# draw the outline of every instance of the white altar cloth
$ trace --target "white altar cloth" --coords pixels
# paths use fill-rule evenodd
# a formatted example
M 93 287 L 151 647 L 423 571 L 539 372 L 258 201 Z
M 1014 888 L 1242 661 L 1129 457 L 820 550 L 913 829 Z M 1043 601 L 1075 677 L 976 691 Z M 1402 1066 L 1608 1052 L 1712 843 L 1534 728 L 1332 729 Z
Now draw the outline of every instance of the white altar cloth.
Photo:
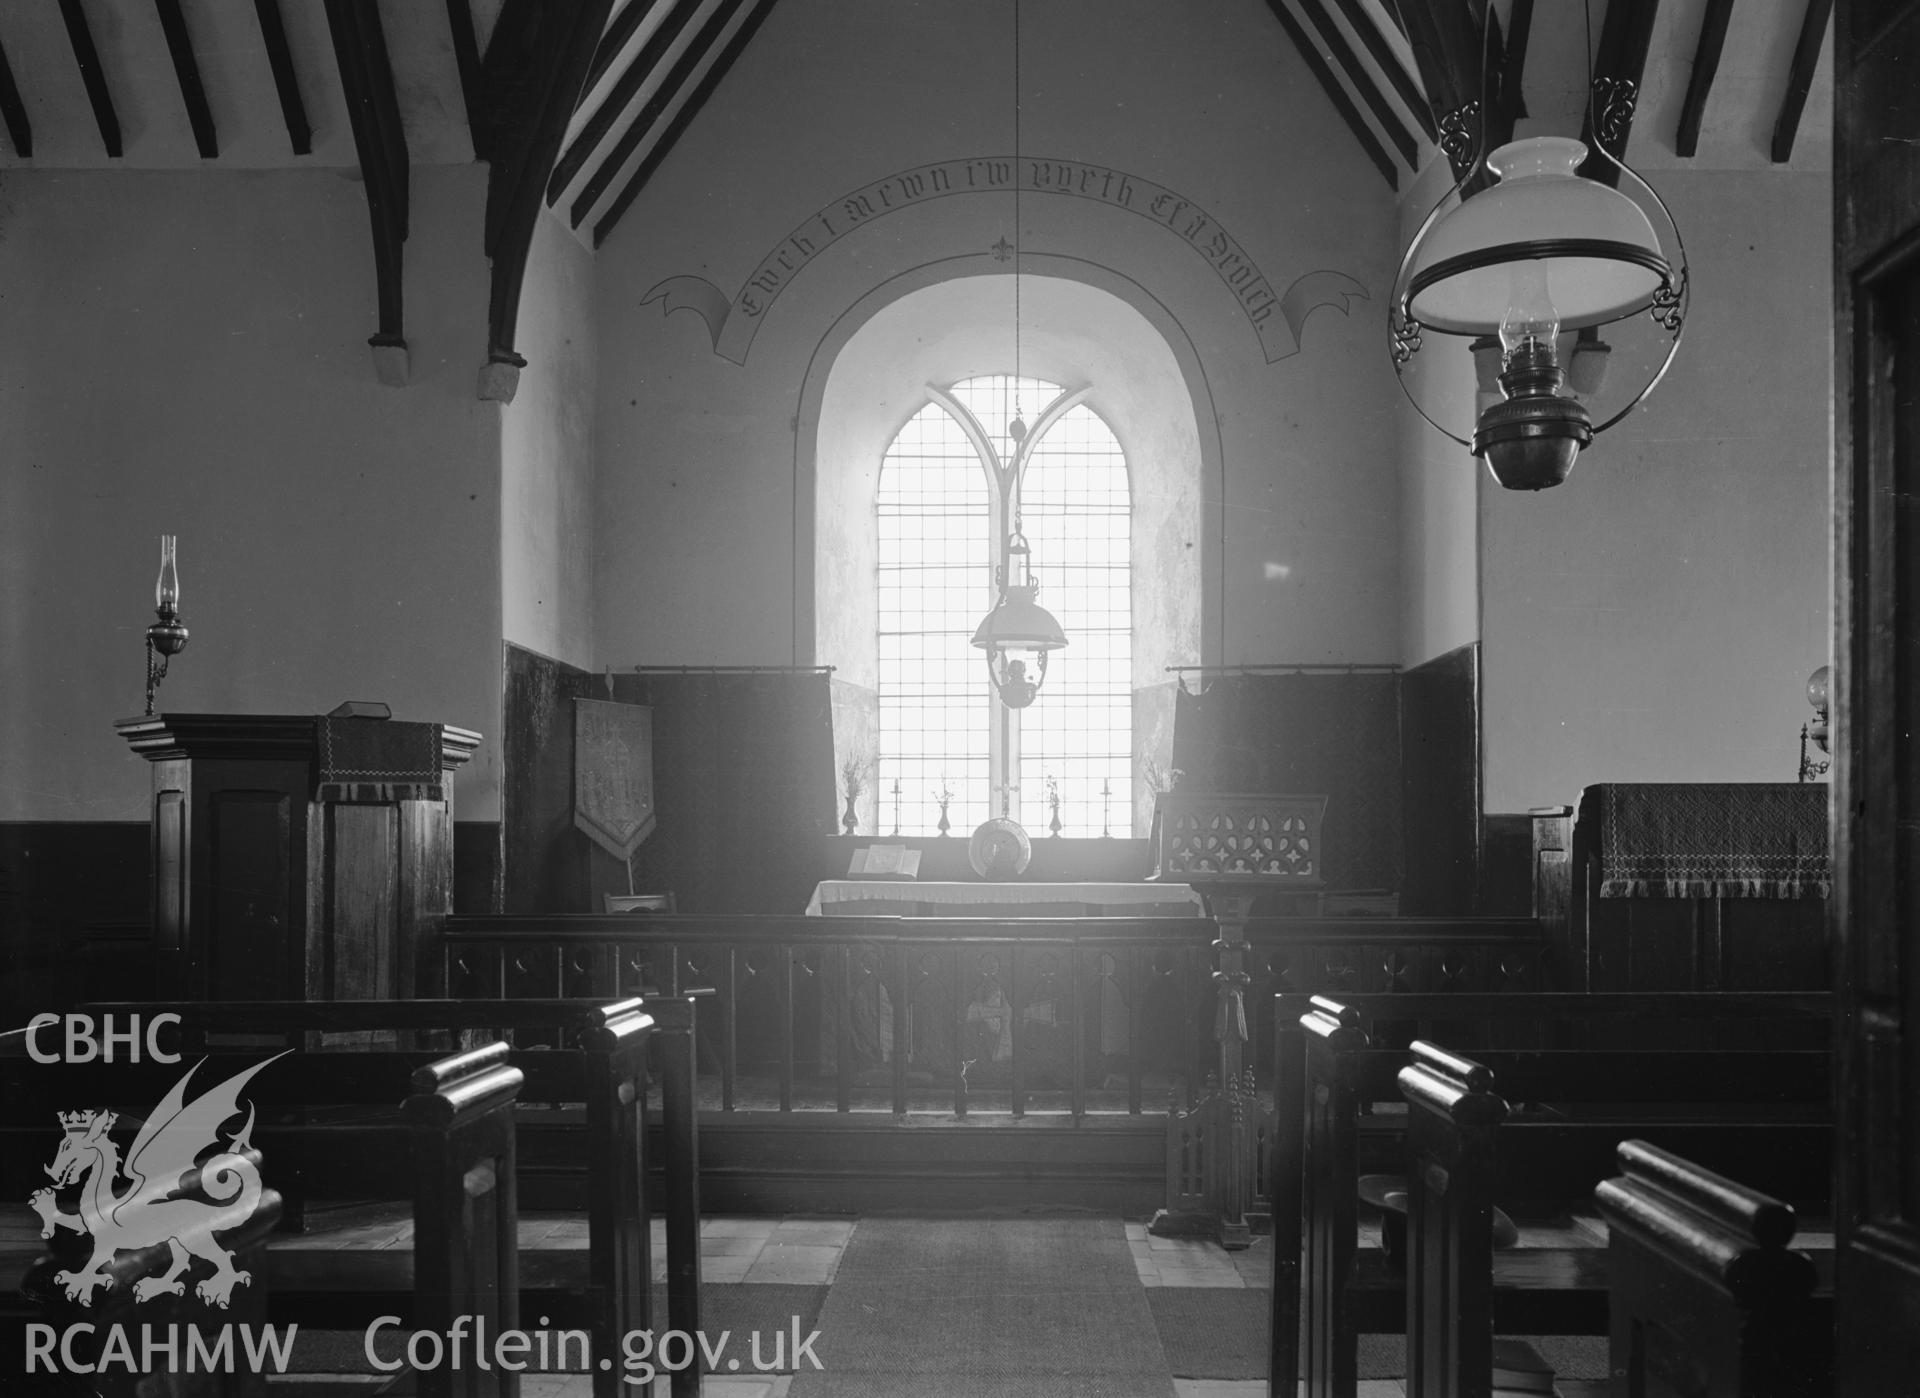
M 1202 896 L 1188 884 L 1170 883 L 1106 882 L 924 882 L 909 880 L 826 880 L 817 885 L 806 909 L 807 915 L 1064 916 L 1204 916 Z

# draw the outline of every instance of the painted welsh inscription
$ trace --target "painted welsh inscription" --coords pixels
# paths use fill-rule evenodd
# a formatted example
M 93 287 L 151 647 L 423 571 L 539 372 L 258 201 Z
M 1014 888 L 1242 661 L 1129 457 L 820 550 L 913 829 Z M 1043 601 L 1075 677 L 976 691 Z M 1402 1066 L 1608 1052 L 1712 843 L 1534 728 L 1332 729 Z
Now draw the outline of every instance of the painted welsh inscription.
M 1125 211 L 1159 224 L 1204 260 L 1231 293 L 1258 339 L 1270 364 L 1299 352 L 1301 329 L 1310 311 L 1323 304 L 1347 311 L 1353 298 L 1366 298 L 1364 286 L 1344 273 L 1322 270 L 1296 278 L 1283 290 L 1277 290 L 1225 227 L 1202 207 L 1155 182 L 1098 164 L 1030 157 L 977 157 L 937 162 L 887 176 L 839 198 L 810 215 L 775 245 L 732 299 L 705 278 L 674 276 L 650 288 L 642 303 L 663 302 L 665 312 L 693 309 L 708 323 L 716 354 L 743 365 L 760 324 L 776 299 L 825 248 L 864 225 L 895 211 L 952 195 L 1012 192 L 1017 179 L 1021 193 L 1086 199 Z

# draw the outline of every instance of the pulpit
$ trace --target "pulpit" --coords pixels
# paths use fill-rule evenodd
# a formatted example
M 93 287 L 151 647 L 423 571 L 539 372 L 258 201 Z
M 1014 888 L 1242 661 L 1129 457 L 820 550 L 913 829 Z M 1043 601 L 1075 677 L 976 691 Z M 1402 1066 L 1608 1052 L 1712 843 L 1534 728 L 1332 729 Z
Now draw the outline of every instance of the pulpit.
M 152 923 L 161 994 L 169 998 L 218 1000 L 399 998 L 414 994 L 419 950 L 452 908 L 452 776 L 478 746 L 480 734 L 452 726 L 361 718 L 265 715 L 164 714 L 118 721 L 115 727 L 132 749 L 151 763 Z

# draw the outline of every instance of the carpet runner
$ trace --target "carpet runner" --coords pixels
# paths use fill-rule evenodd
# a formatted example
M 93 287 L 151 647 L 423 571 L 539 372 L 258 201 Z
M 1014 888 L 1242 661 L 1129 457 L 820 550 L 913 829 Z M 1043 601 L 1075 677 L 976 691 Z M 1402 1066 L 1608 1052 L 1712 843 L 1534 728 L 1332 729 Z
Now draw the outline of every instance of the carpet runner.
M 867 1217 L 855 1229 L 821 1313 L 816 1352 L 823 1368 L 796 1373 L 790 1398 L 1032 1398 L 1172 1398 L 1170 1371 L 1119 1220 L 1078 1217 L 926 1219 Z

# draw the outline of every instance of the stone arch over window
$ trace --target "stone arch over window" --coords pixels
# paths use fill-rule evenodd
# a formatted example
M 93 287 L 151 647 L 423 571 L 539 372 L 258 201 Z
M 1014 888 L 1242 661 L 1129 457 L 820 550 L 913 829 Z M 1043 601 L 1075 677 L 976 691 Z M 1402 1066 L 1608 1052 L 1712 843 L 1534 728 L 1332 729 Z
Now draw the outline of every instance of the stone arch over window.
M 959 276 L 927 270 L 881 287 L 843 316 L 814 353 L 796 425 L 798 636 L 812 641 L 810 661 L 835 666 L 837 756 L 842 761 L 878 753 L 877 491 L 887 450 L 905 425 L 955 383 L 1014 369 L 1013 278 L 1004 272 L 968 272 L 963 258 Z M 1048 260 L 1110 284 L 1023 272 L 1019 363 L 1022 376 L 1061 386 L 1110 432 L 1125 460 L 1130 486 L 1130 671 L 1134 757 L 1150 753 L 1165 767 L 1171 708 L 1170 665 L 1217 662 L 1219 499 L 1220 447 L 1199 359 L 1176 322 L 1135 284 L 1068 258 Z M 892 797 L 870 779 L 858 803 L 864 831 L 892 832 Z M 1107 816 L 1113 835 L 1144 834 L 1150 809 L 1140 782 L 1131 808 L 1116 798 Z M 1039 834 L 1046 819 L 1026 821 Z M 1023 791 L 1029 804 L 1045 795 Z M 1072 646 L 1059 658 L 1071 667 Z M 1029 420 L 1044 404 L 1027 405 Z

